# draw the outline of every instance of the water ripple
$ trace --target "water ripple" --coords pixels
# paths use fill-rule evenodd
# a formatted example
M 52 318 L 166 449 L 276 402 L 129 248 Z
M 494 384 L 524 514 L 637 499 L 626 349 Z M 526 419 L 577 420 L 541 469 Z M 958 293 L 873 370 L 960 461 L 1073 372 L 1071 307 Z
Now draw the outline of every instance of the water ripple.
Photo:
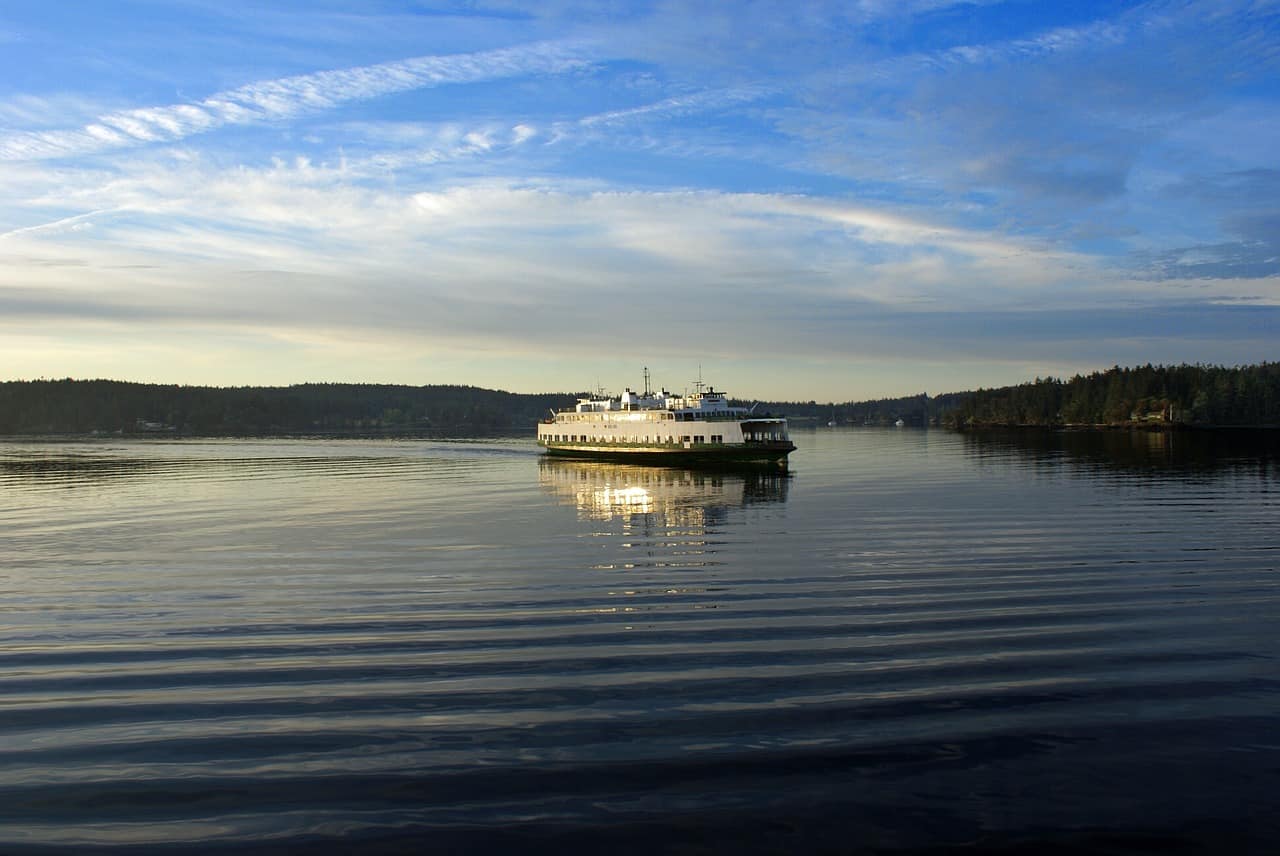
M 428 841 L 447 850 L 558 850 L 592 844 L 632 853 L 683 847 L 778 852 L 872 846 L 898 850 L 1042 836 L 1069 842 L 1086 827 L 1107 828 L 1114 852 L 1209 841 L 1251 845 L 1272 839 L 1280 792 L 1275 617 L 1280 610 L 1280 477 L 1270 450 L 1172 449 L 1141 437 L 1131 450 L 1106 441 L 962 437 L 938 432 L 818 431 L 801 435 L 792 475 L 652 469 L 543 461 L 527 440 L 468 443 L 385 441 L 16 442 L 0 446 L 0 850 L 194 848 L 413 850 Z M 1195 782 L 1240 782 L 1211 795 Z

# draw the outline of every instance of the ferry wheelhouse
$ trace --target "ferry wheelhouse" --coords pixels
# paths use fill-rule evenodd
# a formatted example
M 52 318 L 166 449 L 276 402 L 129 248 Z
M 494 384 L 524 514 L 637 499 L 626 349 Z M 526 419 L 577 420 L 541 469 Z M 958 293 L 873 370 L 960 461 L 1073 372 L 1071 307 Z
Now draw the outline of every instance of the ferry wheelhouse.
M 556 412 L 538 425 L 537 441 L 550 455 L 643 463 L 771 463 L 785 466 L 788 454 L 796 448 L 789 438 L 785 417 L 755 415 L 754 409 L 730 405 L 724 393 L 698 382 L 693 393 L 677 396 L 665 390 L 651 391 L 646 368 L 644 392 L 638 394 L 629 388 L 619 397 L 600 395 L 580 398 L 574 408 Z

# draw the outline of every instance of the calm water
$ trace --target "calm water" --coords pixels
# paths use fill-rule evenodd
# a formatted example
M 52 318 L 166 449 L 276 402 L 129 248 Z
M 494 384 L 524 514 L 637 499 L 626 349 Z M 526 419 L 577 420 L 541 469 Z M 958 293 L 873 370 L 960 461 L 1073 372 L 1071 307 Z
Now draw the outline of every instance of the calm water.
M 646 469 L 545 461 L 530 441 L 244 441 L 0 443 L 0 852 L 189 852 L 194 846 L 250 852 L 653 852 L 1020 851 L 1052 846 L 1084 852 L 1269 852 L 1280 844 L 1280 467 L 1275 440 L 1151 435 L 968 437 L 933 430 L 798 430 L 791 475 Z

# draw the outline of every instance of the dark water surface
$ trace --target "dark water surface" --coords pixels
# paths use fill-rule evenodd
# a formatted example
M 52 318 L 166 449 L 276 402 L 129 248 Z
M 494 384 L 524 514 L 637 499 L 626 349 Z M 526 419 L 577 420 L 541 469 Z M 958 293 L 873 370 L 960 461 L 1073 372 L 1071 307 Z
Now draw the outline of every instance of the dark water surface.
M 946 852 L 1258 853 L 1280 851 L 1280 463 L 1274 438 L 1239 435 L 958 435 L 933 430 L 800 430 L 790 475 L 630 468 L 543 460 L 531 441 L 186 441 L 0 444 L 0 852 L 564 852 Z

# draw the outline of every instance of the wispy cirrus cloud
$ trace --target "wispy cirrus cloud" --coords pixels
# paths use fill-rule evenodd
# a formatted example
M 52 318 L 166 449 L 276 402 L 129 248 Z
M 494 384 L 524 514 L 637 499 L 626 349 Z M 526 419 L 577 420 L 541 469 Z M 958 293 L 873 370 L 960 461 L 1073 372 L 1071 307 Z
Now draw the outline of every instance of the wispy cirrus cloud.
M 14 229 L 0 233 L 0 240 L 23 235 L 51 234 L 59 232 L 72 232 L 91 227 L 93 218 L 103 214 L 112 213 L 108 210 L 98 210 L 59 219 L 55 221 Z
M 1203 211 L 1174 211 L 1151 195 L 1175 177 L 1271 164 L 1274 104 L 1269 96 L 1251 97 L 1245 110 L 1238 105 L 1241 92 L 1266 91 L 1280 66 L 1280 53 L 1275 51 L 1276 3 L 1152 0 L 1097 19 L 1023 33 L 1012 38 L 977 40 L 851 66 L 828 74 L 808 101 L 778 108 L 779 131 L 804 144 L 805 165 L 860 182 L 874 182 L 898 196 L 947 207 L 962 219 L 984 218 L 985 222 L 1070 243 L 1086 231 L 1096 236 L 1083 244 L 1096 248 L 1106 241 L 1146 250 L 1161 243 L 1191 244 L 1182 233 L 1188 219 L 1214 219 Z M 1170 233 L 1132 241 L 1133 233 L 1166 223 Z M 1215 201 L 1225 219 L 1240 207 L 1238 198 Z
M 773 92 L 769 86 L 744 86 L 726 89 L 708 90 L 675 96 L 652 103 L 630 108 L 591 115 L 578 120 L 577 125 L 583 127 L 615 124 L 649 118 L 663 118 L 728 108 L 759 100 Z
M 1058 55 L 1077 53 L 1086 50 L 1119 46 L 1131 38 L 1137 24 L 1126 25 L 1107 20 L 1078 26 L 1055 28 L 1033 37 L 977 44 L 964 44 L 929 53 L 909 55 L 876 66 L 876 75 L 886 78 L 899 74 L 907 67 L 924 71 L 948 72 L 963 67 L 978 67 L 1030 61 Z
M 423 88 L 536 74 L 559 73 L 589 64 L 591 51 L 582 43 L 545 42 L 497 50 L 453 55 L 427 56 L 365 66 L 313 73 L 259 82 L 217 93 L 195 102 L 113 112 L 77 129 L 17 132 L 0 138 L 0 160 L 36 160 L 88 154 L 110 149 L 163 141 L 171 142 L 228 125 L 242 125 L 273 121 L 333 108 L 343 104 Z

